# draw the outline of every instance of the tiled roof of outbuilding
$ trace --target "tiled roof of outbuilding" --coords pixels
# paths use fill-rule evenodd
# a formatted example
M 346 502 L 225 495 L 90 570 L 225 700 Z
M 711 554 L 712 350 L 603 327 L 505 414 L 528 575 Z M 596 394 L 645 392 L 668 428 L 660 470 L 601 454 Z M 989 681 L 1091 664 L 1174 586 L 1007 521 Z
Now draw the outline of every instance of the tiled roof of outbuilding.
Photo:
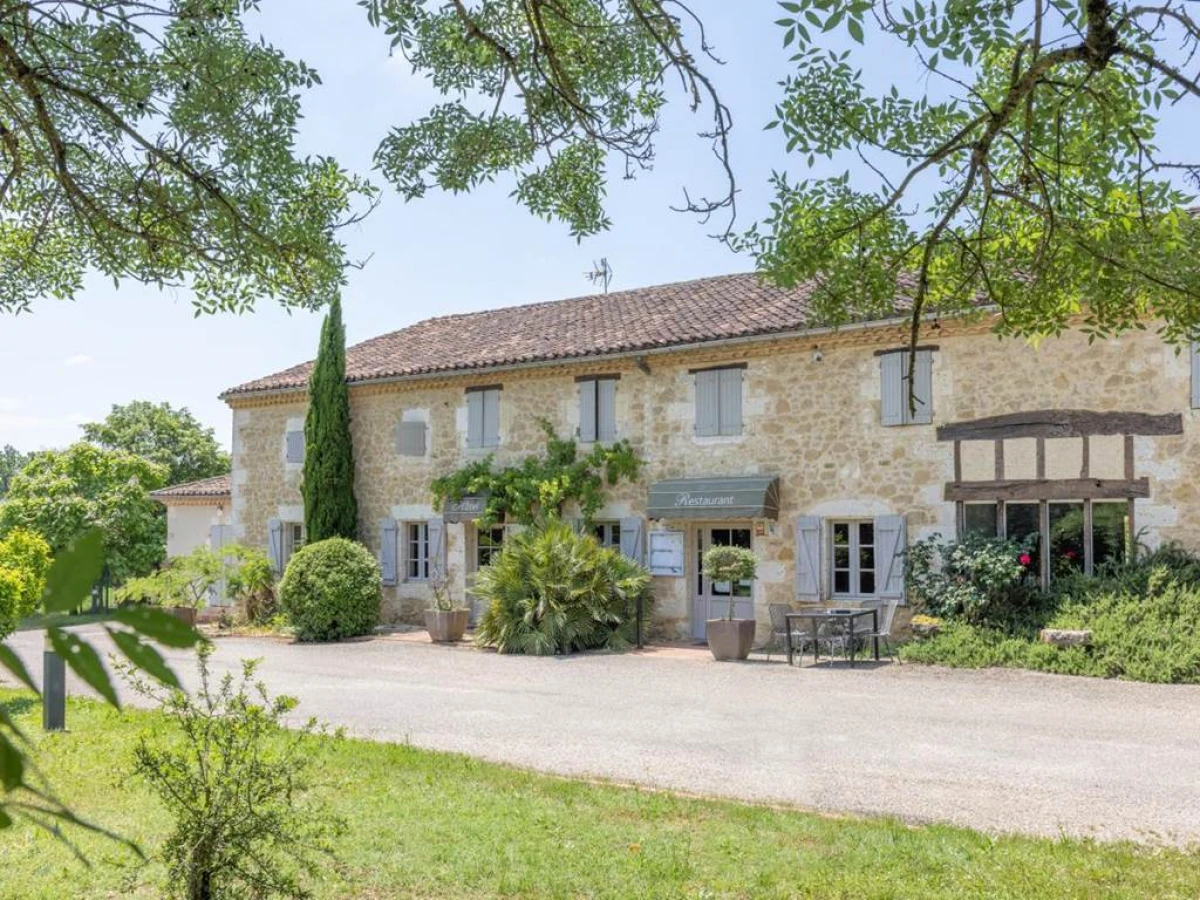
M 565 360 L 800 330 L 812 326 L 809 284 L 786 290 L 767 283 L 754 273 L 744 273 L 542 303 L 431 318 L 347 348 L 346 375 L 349 383 L 546 361 Z M 304 389 L 313 364 L 309 362 L 226 390 L 225 399 L 256 392 Z
M 231 474 L 225 474 L 205 479 L 170 486 L 151 492 L 150 496 L 161 501 L 167 502 L 173 499 L 185 499 L 210 497 L 215 499 L 229 496 L 231 492 Z

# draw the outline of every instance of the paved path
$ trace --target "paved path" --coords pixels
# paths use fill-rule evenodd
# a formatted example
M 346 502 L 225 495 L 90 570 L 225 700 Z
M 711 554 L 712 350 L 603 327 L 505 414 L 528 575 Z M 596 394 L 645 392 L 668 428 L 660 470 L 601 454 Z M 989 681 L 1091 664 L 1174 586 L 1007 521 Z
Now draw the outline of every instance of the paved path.
M 620 655 L 591 654 L 563 659 L 519 658 L 390 638 L 336 645 L 295 645 L 268 639 L 222 638 L 214 658 L 220 668 L 246 657 L 263 657 L 262 673 L 272 690 L 299 696 L 301 714 L 344 726 L 357 735 L 453 751 L 560 774 L 597 776 L 667 788 L 835 811 L 890 814 L 917 821 L 946 821 L 988 830 L 1189 843 L 1200 841 L 1200 687 L 1143 685 L 1013 671 L 963 672 L 916 666 L 790 668 L 780 663 L 716 664 L 705 651 L 666 649 Z M 12 638 L 20 653 L 40 668 L 41 634 L 33 631 Z

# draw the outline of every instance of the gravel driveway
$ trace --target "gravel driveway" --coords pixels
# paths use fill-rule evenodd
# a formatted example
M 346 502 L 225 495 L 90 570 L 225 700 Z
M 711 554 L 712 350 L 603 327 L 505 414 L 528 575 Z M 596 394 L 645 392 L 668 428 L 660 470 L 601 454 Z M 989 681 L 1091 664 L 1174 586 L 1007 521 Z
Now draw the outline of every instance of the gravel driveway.
M 596 776 L 672 789 L 841 812 L 890 814 L 916 821 L 945 821 L 981 829 L 1186 843 L 1200 841 L 1200 686 L 1158 686 L 997 670 L 966 672 L 910 665 L 790 668 L 779 661 L 715 664 L 703 650 L 665 648 L 620 655 L 590 654 L 568 658 L 520 658 L 392 638 L 333 645 L 294 645 L 271 639 L 221 638 L 214 658 L 219 669 L 251 656 L 263 658 L 262 674 L 273 691 L 298 695 L 303 716 L 313 715 L 363 737 L 401 741 L 567 775 Z M 41 632 L 25 632 L 10 641 L 40 671 Z M 177 655 L 177 670 L 186 675 L 187 664 Z

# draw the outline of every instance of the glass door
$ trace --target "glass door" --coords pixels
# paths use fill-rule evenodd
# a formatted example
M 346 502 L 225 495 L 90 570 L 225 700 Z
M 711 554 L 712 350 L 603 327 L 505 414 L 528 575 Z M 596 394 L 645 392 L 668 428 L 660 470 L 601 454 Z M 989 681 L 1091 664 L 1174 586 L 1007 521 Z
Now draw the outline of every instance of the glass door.
M 728 617 L 733 603 L 733 618 L 754 618 L 752 581 L 731 582 L 713 582 L 703 575 L 703 555 L 712 546 L 732 546 L 751 549 L 751 529 L 743 527 L 715 526 L 703 526 L 696 529 L 695 580 L 695 594 L 693 608 L 693 637 L 698 640 L 706 640 L 707 620 Z

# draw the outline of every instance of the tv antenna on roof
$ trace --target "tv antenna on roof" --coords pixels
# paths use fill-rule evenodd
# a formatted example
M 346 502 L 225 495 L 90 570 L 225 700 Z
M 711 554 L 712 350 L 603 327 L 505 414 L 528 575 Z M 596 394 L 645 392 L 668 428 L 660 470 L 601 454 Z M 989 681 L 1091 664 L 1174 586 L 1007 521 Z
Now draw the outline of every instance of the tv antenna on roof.
M 584 273 L 586 278 L 593 284 L 601 284 L 603 288 L 603 292 L 607 294 L 613 275 L 613 270 L 606 257 L 602 257 L 598 262 L 593 262 L 593 270 Z

